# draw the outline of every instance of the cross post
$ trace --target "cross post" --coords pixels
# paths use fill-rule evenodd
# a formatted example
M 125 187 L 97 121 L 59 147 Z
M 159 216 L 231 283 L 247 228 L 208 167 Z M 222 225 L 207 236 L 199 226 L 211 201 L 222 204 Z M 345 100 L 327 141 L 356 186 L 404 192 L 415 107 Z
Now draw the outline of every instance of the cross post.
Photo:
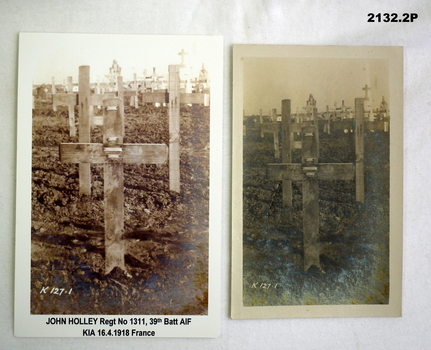
M 53 96 L 53 111 L 57 111 L 57 106 L 64 105 L 68 107 L 69 130 L 69 134 L 72 138 L 76 136 L 75 117 L 75 107 L 77 104 L 77 94 L 73 93 L 73 84 L 72 77 L 68 75 L 67 80 L 67 93 L 55 93 Z
M 130 106 L 134 106 L 134 108 L 138 108 L 138 88 L 137 75 L 138 74 L 134 73 L 133 80 L 132 89 L 134 93 L 131 97 L 130 100 Z
M 75 96 L 73 92 L 73 81 L 71 76 L 67 76 L 67 85 L 68 95 L 72 95 L 75 98 L 71 98 L 73 103 L 68 104 L 68 113 L 70 132 L 70 136 L 74 137 L 75 135 L 76 137 L 75 117 L 75 112 L 76 98 Z
M 103 128 L 103 143 L 68 143 L 60 144 L 60 159 L 61 163 L 98 164 L 104 164 L 104 212 L 105 234 L 105 275 L 117 267 L 125 270 L 124 256 L 125 248 L 123 240 L 124 226 L 124 186 L 123 163 L 160 164 L 167 160 L 167 146 L 163 144 L 123 144 L 124 119 L 123 102 L 120 98 L 109 98 L 103 102 L 104 117 Z
M 356 177 L 356 202 L 364 203 L 365 199 L 364 190 L 364 98 L 355 98 L 355 143 L 356 165 L 355 175 Z
M 79 143 L 90 143 L 90 138 L 91 127 L 90 120 L 90 67 L 88 66 L 80 66 L 79 69 L 79 118 Z M 91 195 L 91 172 L 89 163 L 85 163 L 83 164 L 79 164 L 79 191 L 80 195 Z
M 291 129 L 291 100 L 287 99 L 282 100 L 281 114 L 282 116 L 282 150 L 281 159 L 282 163 L 291 163 L 291 146 L 292 142 L 291 137 L 292 137 L 290 127 Z M 283 179 L 282 184 L 282 191 L 283 207 L 292 207 L 292 179 Z
M 273 122 L 276 122 L 277 120 L 277 112 L 276 108 L 274 108 L 272 109 L 272 113 L 271 117 Z
M 267 133 L 273 134 L 274 146 L 275 158 L 280 158 L 279 139 L 279 124 L 276 120 L 275 122 L 270 122 L 261 124 L 261 136 L 263 137 L 264 134 Z
M 180 67 L 177 65 L 170 65 L 169 68 L 169 169 L 170 189 L 171 191 L 180 192 L 180 79 L 179 75 Z

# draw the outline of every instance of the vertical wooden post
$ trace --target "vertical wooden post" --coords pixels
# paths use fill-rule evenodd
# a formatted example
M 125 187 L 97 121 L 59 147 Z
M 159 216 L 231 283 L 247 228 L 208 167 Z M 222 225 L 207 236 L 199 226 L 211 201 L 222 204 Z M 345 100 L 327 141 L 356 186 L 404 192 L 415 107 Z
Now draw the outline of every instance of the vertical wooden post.
M 304 271 L 308 270 L 310 266 L 314 265 L 320 268 L 320 259 L 319 261 L 320 250 L 318 242 L 319 228 L 319 191 L 317 174 L 319 142 L 317 130 L 317 126 L 307 126 L 302 129 L 302 168 L 305 176 L 302 183 L 303 201 L 303 231 L 304 253 Z
M 102 89 L 101 88 L 100 83 L 101 82 L 97 81 L 95 89 L 95 94 L 98 95 L 102 93 Z M 97 109 L 100 110 L 102 106 L 98 105 L 97 104 Z M 96 120 L 95 123 L 96 125 Z
M 139 107 L 138 102 L 138 90 L 137 75 L 135 72 L 134 75 L 133 90 L 135 91 L 135 95 L 132 98 L 133 102 L 133 106 L 136 108 L 138 108 Z M 132 103 L 131 104 L 132 106 Z
M 123 81 L 122 76 L 118 76 L 117 79 L 117 96 L 122 100 L 123 100 L 124 94 Z
M 55 83 L 55 79 L 56 78 L 52 77 L 51 82 L 51 93 L 53 105 L 53 111 L 57 111 L 57 107 L 54 103 L 54 96 L 56 92 Z
M 123 165 L 120 153 L 123 142 L 123 131 L 124 117 L 121 106 L 123 104 L 121 100 L 117 98 L 113 98 L 104 100 L 103 145 L 108 158 L 108 162 L 104 164 L 104 195 L 105 243 L 105 274 L 108 274 L 115 266 L 125 270 L 124 253 L 125 250 L 122 238 L 124 229 L 124 190 Z
M 291 100 L 287 99 L 282 100 L 282 110 L 281 108 L 282 120 L 282 163 L 291 163 L 291 134 L 290 130 L 291 118 Z M 292 180 L 282 180 L 282 190 L 283 206 L 292 207 Z
M 319 121 L 318 116 L 317 109 L 315 106 L 312 110 L 312 113 L 313 123 L 316 127 L 316 137 L 318 141 L 319 139 Z M 321 156 L 320 155 L 320 151 L 318 146 L 317 148 L 317 157 Z
M 356 164 L 356 201 L 363 203 L 364 201 L 364 98 L 355 98 L 355 142 Z
M 259 113 L 260 115 L 260 119 L 259 120 L 261 125 L 263 122 L 262 110 L 261 108 Z
M 274 138 L 274 144 L 275 154 L 275 158 L 279 159 L 280 157 L 279 140 L 279 131 L 277 130 L 275 130 L 274 134 L 273 132 Z
M 70 136 L 74 137 L 76 136 L 75 117 L 75 105 L 69 104 L 68 107 L 69 128 L 70 132 Z M 67 89 L 69 94 L 73 94 L 73 84 L 72 77 L 68 75 L 67 80 Z
M 68 76 L 67 79 L 67 91 L 69 94 L 73 93 L 73 78 L 70 76 Z
M 118 98 L 120 98 L 122 102 L 119 107 L 121 115 L 124 116 L 124 94 L 123 81 L 122 76 L 118 76 L 117 79 L 117 94 Z M 125 132 L 124 127 L 124 122 L 122 128 L 122 134 L 124 135 Z
M 90 118 L 89 111 L 90 107 L 89 103 L 90 93 L 90 66 L 80 66 L 79 69 L 79 143 L 90 143 Z M 79 163 L 79 191 L 80 195 L 91 195 L 91 180 L 90 163 Z
M 313 265 L 320 267 L 320 262 L 319 258 L 320 252 L 318 241 L 319 229 L 319 206 L 318 202 L 319 196 L 318 178 L 307 178 L 302 182 L 303 200 L 303 231 L 304 253 L 304 271 L 306 271 Z
M 327 124 L 328 122 L 327 126 L 328 124 L 327 129 L 327 133 L 330 134 L 331 134 L 331 119 L 329 111 L 329 107 L 327 104 L 326 108 L 327 112 L 326 111 L 327 115 L 327 120 L 328 118 Z
M 169 143 L 169 169 L 170 189 L 171 191 L 180 192 L 180 92 L 179 65 L 169 65 L 169 134 L 170 138 Z

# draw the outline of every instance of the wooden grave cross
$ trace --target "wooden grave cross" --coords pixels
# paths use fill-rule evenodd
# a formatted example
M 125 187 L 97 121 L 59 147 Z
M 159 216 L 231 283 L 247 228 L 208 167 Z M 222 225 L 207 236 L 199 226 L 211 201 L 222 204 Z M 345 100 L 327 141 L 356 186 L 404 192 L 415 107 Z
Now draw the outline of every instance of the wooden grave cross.
M 63 105 L 68 107 L 69 132 L 70 137 L 76 137 L 75 116 L 75 106 L 78 105 L 77 96 L 79 95 L 73 92 L 73 84 L 72 77 L 68 75 L 67 80 L 67 87 L 68 93 L 53 93 L 53 111 L 57 111 L 57 106 L 61 106 Z
M 302 128 L 302 163 L 285 163 L 269 164 L 267 170 L 267 175 L 270 180 L 297 181 L 302 181 L 303 209 L 303 231 L 304 253 L 304 272 L 314 265 L 321 269 L 319 256 L 320 256 L 321 247 L 318 241 L 319 231 L 319 192 L 318 181 L 331 180 L 353 180 L 355 175 L 355 168 L 354 164 L 348 163 L 319 163 L 318 160 L 319 138 L 318 140 L 317 126 L 311 125 Z
M 168 149 L 165 144 L 123 144 L 124 126 L 124 112 L 122 106 L 122 100 L 118 98 L 110 98 L 103 101 L 104 118 L 103 129 L 103 143 L 66 143 L 60 144 L 60 162 L 65 163 L 94 164 L 104 164 L 104 211 L 105 233 L 105 274 L 109 273 L 113 268 L 118 267 L 125 271 L 125 264 L 124 260 L 125 248 L 122 238 L 124 229 L 124 196 L 123 185 L 124 181 L 123 168 L 123 163 L 162 164 L 167 160 Z
M 316 138 L 319 139 L 317 108 L 313 108 L 312 114 L 314 120 L 291 124 L 291 102 L 288 98 L 282 101 L 282 136 L 281 159 L 281 163 L 291 163 L 291 149 L 302 149 L 302 141 L 294 141 L 294 133 L 300 132 L 304 126 L 316 125 Z M 357 202 L 364 203 L 364 132 L 365 128 L 364 119 L 364 98 L 355 98 L 355 120 L 349 122 L 355 130 L 355 152 L 356 156 L 355 165 L 356 197 Z M 283 206 L 288 207 L 292 207 L 292 180 L 288 179 L 282 180 Z M 319 157 L 319 149 L 317 149 L 317 157 Z
M 369 100 L 368 93 L 369 90 L 371 90 L 371 88 L 369 88 L 367 84 L 366 84 L 364 88 L 361 89 L 365 91 L 365 95 L 364 100 Z
M 273 134 L 274 150 L 275 154 L 275 158 L 280 158 L 279 139 L 279 135 L 280 127 L 279 122 L 276 121 L 274 122 L 261 123 L 261 138 L 263 138 L 264 134 L 268 133 Z

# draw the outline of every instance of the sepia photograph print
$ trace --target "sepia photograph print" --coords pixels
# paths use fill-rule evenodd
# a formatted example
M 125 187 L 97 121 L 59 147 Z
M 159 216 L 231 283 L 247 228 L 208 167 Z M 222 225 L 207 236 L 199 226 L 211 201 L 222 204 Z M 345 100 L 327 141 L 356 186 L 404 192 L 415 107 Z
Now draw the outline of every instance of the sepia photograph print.
M 221 176 L 220 172 L 222 83 L 222 41 L 220 37 L 59 34 L 21 33 L 20 37 L 18 123 L 16 262 L 16 300 L 15 331 L 17 336 L 134 336 L 167 337 L 216 337 L 219 331 L 219 241 Z
M 352 317 L 357 316 L 401 316 L 402 234 L 402 161 L 403 51 L 401 47 L 370 47 L 235 45 L 233 49 L 233 121 L 232 250 L 232 318 Z

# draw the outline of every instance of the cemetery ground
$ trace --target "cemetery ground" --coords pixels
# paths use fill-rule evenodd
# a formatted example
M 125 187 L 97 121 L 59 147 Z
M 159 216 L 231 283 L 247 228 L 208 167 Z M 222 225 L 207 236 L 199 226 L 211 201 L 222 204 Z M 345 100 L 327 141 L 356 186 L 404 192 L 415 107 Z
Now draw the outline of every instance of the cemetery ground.
M 70 137 L 67 116 L 67 107 L 58 107 L 57 112 L 44 108 L 36 108 L 33 113 L 32 197 L 31 314 L 188 314 L 193 315 L 208 314 L 208 226 L 209 204 L 209 107 L 193 105 L 181 108 L 181 155 L 180 160 L 181 192 L 177 193 L 169 190 L 169 165 L 124 164 L 125 223 L 124 233 L 126 273 L 115 267 L 108 275 L 104 274 L 104 246 L 103 165 L 91 165 L 91 196 L 79 196 L 78 164 L 64 164 L 59 162 L 59 143 L 78 143 L 78 137 Z M 137 108 L 125 107 L 125 132 L 124 143 L 160 143 L 169 144 L 168 108 L 149 105 Z M 91 142 L 102 142 L 102 127 L 95 126 L 91 133 Z
M 283 208 L 281 182 L 266 179 L 267 164 L 281 162 L 274 155 L 273 136 L 267 133 L 262 140 L 259 128 L 248 128 L 244 138 L 243 189 L 243 306 L 380 304 L 387 304 L 389 300 L 389 134 L 381 131 L 367 132 L 364 137 L 365 149 L 365 203 L 355 202 L 355 181 L 319 181 L 319 240 L 321 271 L 313 265 L 307 271 L 303 271 L 303 239 L 302 188 L 300 181 L 293 181 L 293 207 Z M 354 133 L 334 132 L 330 135 L 320 131 L 320 163 L 355 163 Z M 292 162 L 301 163 L 301 150 L 295 150 L 292 154 Z

